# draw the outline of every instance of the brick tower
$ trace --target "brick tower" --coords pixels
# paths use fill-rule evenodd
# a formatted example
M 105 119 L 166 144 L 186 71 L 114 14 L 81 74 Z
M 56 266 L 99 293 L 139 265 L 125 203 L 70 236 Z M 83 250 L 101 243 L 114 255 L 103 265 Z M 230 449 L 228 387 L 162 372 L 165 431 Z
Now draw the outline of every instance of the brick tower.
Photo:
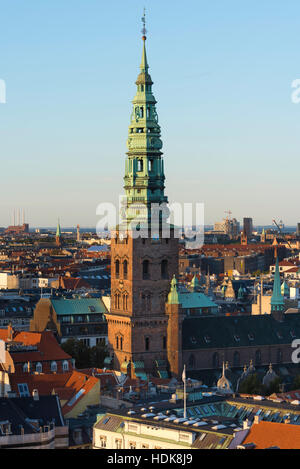
M 124 188 L 126 193 L 122 205 L 122 221 L 112 234 L 111 251 L 111 311 L 106 316 L 108 323 L 108 338 L 110 353 L 110 366 L 132 376 L 165 375 L 167 366 L 167 338 L 168 318 L 165 309 L 171 278 L 178 273 L 178 239 L 174 234 L 174 228 L 166 223 L 168 212 L 166 206 L 167 198 L 164 194 L 165 184 L 164 169 L 161 148 L 160 129 L 155 105 L 156 101 L 152 92 L 152 81 L 149 75 L 145 44 L 147 32 L 143 27 L 143 49 L 139 75 L 136 82 L 137 91 L 133 101 L 133 107 L 127 143 L 128 150 L 125 166 Z

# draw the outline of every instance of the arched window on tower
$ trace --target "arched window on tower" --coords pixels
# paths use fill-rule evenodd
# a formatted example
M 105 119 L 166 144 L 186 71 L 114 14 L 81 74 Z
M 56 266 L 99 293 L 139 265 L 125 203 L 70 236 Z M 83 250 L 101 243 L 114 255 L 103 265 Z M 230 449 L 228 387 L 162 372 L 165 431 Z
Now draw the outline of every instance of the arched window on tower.
M 129 295 L 125 294 L 123 296 L 123 310 L 126 311 L 127 311 L 128 305 L 128 296 Z
M 144 116 L 144 108 L 142 107 L 140 107 L 140 118 L 143 118 Z
M 120 264 L 119 260 L 116 260 L 115 263 L 115 274 L 116 278 L 119 278 L 120 270 Z
M 127 279 L 128 271 L 128 263 L 126 259 L 123 263 L 123 275 L 124 279 Z
M 167 279 L 169 278 L 168 273 L 168 262 L 167 260 L 163 260 L 161 263 L 161 278 L 163 279 Z
M 151 172 L 153 171 L 153 159 L 149 159 L 151 160 L 148 160 L 148 171 Z
M 115 296 L 115 307 L 116 309 L 120 309 L 120 294 L 116 293 Z
M 144 260 L 142 264 L 142 275 L 144 280 L 146 280 L 150 278 L 150 264 L 149 260 Z
M 150 347 L 150 339 L 149 337 L 145 337 L 145 350 L 148 351 L 149 351 Z
M 142 172 L 143 170 L 143 160 L 141 159 L 140 158 L 137 162 L 137 170 L 138 172 Z

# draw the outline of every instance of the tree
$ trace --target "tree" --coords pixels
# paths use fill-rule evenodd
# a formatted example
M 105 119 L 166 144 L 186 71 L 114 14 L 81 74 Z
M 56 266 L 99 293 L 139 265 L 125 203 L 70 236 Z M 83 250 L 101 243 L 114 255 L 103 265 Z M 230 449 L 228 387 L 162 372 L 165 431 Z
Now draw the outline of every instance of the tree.
M 93 367 L 98 368 L 102 368 L 104 365 L 104 360 L 108 355 L 108 351 L 107 347 L 105 343 L 99 342 L 97 345 L 91 348 L 90 361 L 90 366 Z
M 291 390 L 296 390 L 300 389 L 300 375 L 297 375 L 294 379 L 293 383 L 291 387 Z
M 97 368 L 102 368 L 104 365 L 104 360 L 107 355 L 108 357 L 108 350 L 105 343 L 100 342 L 95 346 L 90 348 L 81 340 L 73 339 L 69 339 L 61 345 L 64 351 L 70 355 L 75 359 L 75 365 L 77 369 L 88 368 L 92 367 Z
M 65 352 L 72 356 L 75 360 L 75 364 L 76 368 L 88 368 L 90 365 L 90 349 L 82 340 L 72 339 L 68 339 L 67 341 L 62 344 L 62 347 Z
M 263 393 L 263 386 L 258 377 L 257 374 L 251 374 L 240 383 L 239 388 L 239 393 L 248 394 L 257 394 L 259 395 Z

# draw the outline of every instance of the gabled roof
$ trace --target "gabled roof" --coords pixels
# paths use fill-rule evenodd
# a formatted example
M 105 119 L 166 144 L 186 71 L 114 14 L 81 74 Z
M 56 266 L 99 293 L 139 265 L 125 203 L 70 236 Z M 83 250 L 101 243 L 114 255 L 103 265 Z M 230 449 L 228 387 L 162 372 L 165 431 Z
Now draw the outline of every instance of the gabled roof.
M 0 329 L 0 339 L 12 344 L 12 347 L 9 354 L 12 356 L 14 363 L 37 362 L 57 360 L 70 360 L 71 356 L 64 352 L 58 343 L 51 331 L 35 332 L 30 332 L 24 331 L 18 332 L 14 332 L 13 339 L 10 343 L 8 339 L 8 329 Z M 12 348 L 18 343 L 25 346 L 35 346 L 37 350 L 23 350 L 17 351 Z
M 56 374 L 41 374 L 35 375 L 26 373 L 17 375 L 13 374 L 10 379 L 12 390 L 19 395 L 18 384 L 27 384 L 30 394 L 37 388 L 39 395 L 48 396 L 54 393 L 58 395 L 60 399 L 67 400 L 62 409 L 63 414 L 70 412 L 78 403 L 83 396 L 87 395 L 90 390 L 100 381 L 96 378 L 74 370 L 72 372 Z
M 40 396 L 38 400 L 34 400 L 32 397 L 16 398 L 0 398 L 1 418 L 2 421 L 9 421 L 12 426 L 12 434 L 20 434 L 20 426 L 23 426 L 25 434 L 36 433 L 40 431 L 39 426 L 50 424 L 53 420 L 56 426 L 60 427 L 65 426 L 65 422 L 61 413 L 61 407 L 57 396 Z M 28 423 L 28 419 L 37 420 L 39 424 L 37 428 L 35 428 Z

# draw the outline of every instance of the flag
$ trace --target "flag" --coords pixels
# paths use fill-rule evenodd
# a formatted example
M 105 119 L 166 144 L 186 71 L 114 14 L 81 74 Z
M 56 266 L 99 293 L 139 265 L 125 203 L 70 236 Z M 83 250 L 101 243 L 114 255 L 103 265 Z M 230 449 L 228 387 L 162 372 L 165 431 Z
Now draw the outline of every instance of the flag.
M 185 382 L 186 380 L 186 375 L 185 364 L 184 367 L 182 375 L 182 381 Z

